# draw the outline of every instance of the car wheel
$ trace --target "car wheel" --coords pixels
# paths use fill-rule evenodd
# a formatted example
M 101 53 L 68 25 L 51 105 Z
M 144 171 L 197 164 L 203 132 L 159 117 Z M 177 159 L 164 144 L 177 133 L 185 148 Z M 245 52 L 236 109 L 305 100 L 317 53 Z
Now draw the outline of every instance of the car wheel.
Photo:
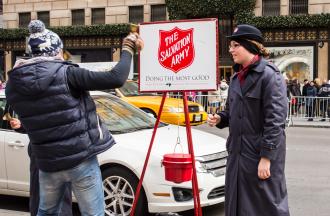
M 106 208 L 105 209 L 105 215 L 110 216 L 116 215 L 117 216 L 129 216 L 131 212 L 134 201 L 135 192 L 138 184 L 138 179 L 133 173 L 126 169 L 121 167 L 110 167 L 102 171 L 102 175 L 104 191 L 104 196 Z M 139 216 L 139 215 L 143 216 L 148 215 L 147 206 L 147 201 L 145 193 L 142 187 L 138 202 L 135 211 L 135 215 Z
M 156 113 L 152 110 L 147 108 L 142 108 L 140 109 L 149 114 L 151 114 L 153 115 L 153 117 L 157 118 L 157 117 Z

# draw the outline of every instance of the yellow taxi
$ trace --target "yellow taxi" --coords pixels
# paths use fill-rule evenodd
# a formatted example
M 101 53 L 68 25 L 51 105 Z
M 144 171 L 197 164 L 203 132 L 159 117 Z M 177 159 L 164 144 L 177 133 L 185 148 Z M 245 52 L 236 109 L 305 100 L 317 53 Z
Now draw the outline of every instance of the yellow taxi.
M 138 86 L 137 82 L 133 81 L 127 81 L 124 86 L 115 90 L 116 95 L 125 101 L 151 114 L 155 117 L 157 117 L 159 110 L 161 102 L 162 96 L 150 93 L 138 93 Z M 181 99 L 172 98 L 168 97 L 165 101 L 163 109 L 160 120 L 166 123 L 180 125 L 185 125 L 185 118 L 183 104 L 183 100 Z M 188 105 L 190 124 L 193 125 L 197 125 L 205 123 L 207 118 L 207 114 L 201 104 L 189 101 L 188 100 Z

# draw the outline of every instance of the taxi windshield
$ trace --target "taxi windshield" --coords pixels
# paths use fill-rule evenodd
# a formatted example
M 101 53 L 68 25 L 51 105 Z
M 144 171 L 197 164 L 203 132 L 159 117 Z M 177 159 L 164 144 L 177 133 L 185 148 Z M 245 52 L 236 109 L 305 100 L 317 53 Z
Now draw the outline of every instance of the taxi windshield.
M 119 89 L 122 94 L 126 97 L 142 95 L 158 95 L 155 93 L 139 93 L 138 88 L 138 83 L 136 82 L 130 81 L 128 82 L 127 82 L 120 88 Z
M 149 129 L 153 128 L 155 123 L 155 118 L 151 117 L 144 112 L 121 100 L 119 98 L 102 95 L 103 96 L 93 96 L 96 106 L 97 112 L 101 119 L 103 123 L 107 125 L 108 129 L 113 133 L 124 133 L 136 131 L 138 130 Z M 162 123 L 160 126 L 166 125 Z

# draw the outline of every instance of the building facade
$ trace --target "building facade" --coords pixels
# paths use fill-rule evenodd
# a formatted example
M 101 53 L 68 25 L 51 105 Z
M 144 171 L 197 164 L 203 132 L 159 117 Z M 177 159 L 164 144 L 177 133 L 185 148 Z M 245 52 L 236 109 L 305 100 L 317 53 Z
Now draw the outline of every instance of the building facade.
M 0 28 L 3 28 L 3 4 L 2 0 L 0 0 Z
M 305 79 L 312 80 L 319 77 L 321 80 L 330 79 L 330 68 L 329 64 L 330 60 L 329 39 L 329 34 L 330 26 L 326 28 L 299 28 L 277 29 L 263 29 L 263 33 L 266 39 L 266 43 L 271 52 L 271 58 L 279 68 L 289 79 L 293 79 L 297 78 L 301 82 Z M 258 16 L 272 16 L 304 14 L 325 14 L 330 13 L 330 0 L 256 0 L 255 15 Z
M 3 0 L 3 28 L 15 28 L 26 27 L 31 19 L 41 19 L 49 26 L 60 26 L 83 25 L 128 23 L 134 23 L 167 20 L 168 16 L 166 9 L 165 0 L 46 0 Z M 301 81 L 306 78 L 311 80 L 317 77 L 324 79 L 330 79 L 329 28 L 306 28 L 270 29 L 266 28 L 262 30 L 266 40 L 266 45 L 271 51 L 271 59 L 290 80 L 296 78 Z M 87 37 L 83 38 L 63 38 L 65 46 L 80 62 L 102 61 L 117 61 L 120 54 L 120 46 L 121 38 L 104 38 Z M 273 16 L 303 14 L 313 14 L 330 13 L 330 0 L 256 0 L 255 16 Z M 228 42 L 225 36 L 231 34 L 236 21 L 232 19 L 219 19 L 220 29 L 220 51 L 219 55 L 220 79 L 230 77 L 233 72 L 231 66 L 232 62 L 227 48 Z M 24 55 L 25 49 L 25 41 L 21 41 L 19 46 L 3 48 L 0 43 L 0 49 L 7 49 L 4 53 L 5 71 L 9 70 L 18 56 Z
M 21 28 L 26 28 L 31 19 L 40 19 L 49 27 L 83 25 L 83 26 L 103 24 L 135 23 L 166 20 L 168 16 L 166 11 L 165 0 L 46 0 L 3 0 L 3 27 L 8 29 Z M 76 61 L 80 62 L 111 61 L 119 61 L 121 37 L 110 37 L 95 37 L 63 38 L 64 46 L 74 56 Z M 5 51 L 3 71 L 7 71 L 11 69 L 17 58 L 25 55 L 25 40 L 21 41 L 1 46 L 0 47 Z
M 4 28 L 12 28 L 25 27 L 31 19 L 40 19 L 50 26 L 90 25 L 93 24 L 109 24 L 135 22 L 153 21 L 166 19 L 166 13 L 165 0 L 49 0 L 45 1 L 39 0 L 3 0 L 4 22 Z
M 0 78 L 2 82 L 4 79 L 4 75 L 3 77 L 4 71 L 4 51 L 0 49 Z M 0 29 L 4 28 L 3 27 L 3 2 L 4 1 L 0 0 Z

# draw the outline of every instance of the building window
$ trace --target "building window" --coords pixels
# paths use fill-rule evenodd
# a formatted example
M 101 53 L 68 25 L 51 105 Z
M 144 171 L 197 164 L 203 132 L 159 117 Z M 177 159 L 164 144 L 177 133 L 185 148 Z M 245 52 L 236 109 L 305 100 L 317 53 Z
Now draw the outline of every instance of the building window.
M 27 12 L 28 13 L 19 13 L 19 27 L 23 28 L 27 28 L 29 23 L 31 20 L 31 13 Z
M 230 78 L 234 73 L 234 71 L 232 66 L 221 66 L 219 67 L 220 71 L 220 75 L 219 79 L 221 82 L 224 78 L 227 82 L 227 84 L 229 80 L 230 82 Z
M 37 12 L 37 15 L 38 19 L 42 21 L 43 23 L 44 21 L 45 26 L 48 27 L 50 23 L 50 20 L 49 11 L 44 11 L 40 12 Z
M 92 11 L 92 23 L 93 25 L 98 24 L 105 24 L 105 9 L 103 8 L 93 8 Z
M 289 9 L 290 14 L 308 14 L 308 0 L 290 0 Z
M 83 9 L 76 9 L 78 10 L 73 10 L 71 11 L 72 15 L 72 25 L 85 25 L 85 10 Z
M 280 15 L 280 0 L 263 0 L 262 3 L 262 15 L 265 16 L 276 16 Z
M 166 7 L 163 3 L 162 5 L 151 5 L 151 21 L 162 21 L 166 20 Z
M 233 21 L 231 17 L 227 17 L 225 16 L 220 18 L 219 21 L 219 43 L 220 47 L 229 47 L 229 41 L 227 37 L 225 37 L 231 35 L 234 28 L 233 27 Z M 221 65 L 230 65 L 232 64 L 232 60 L 231 55 L 226 48 L 222 48 L 224 49 L 219 49 L 219 55 L 221 62 L 222 60 Z
M 4 1 L 0 0 L 0 14 L 3 14 L 3 2 Z
M 129 6 L 129 22 L 132 23 L 139 23 L 143 22 L 144 18 L 144 11 L 143 6 Z

